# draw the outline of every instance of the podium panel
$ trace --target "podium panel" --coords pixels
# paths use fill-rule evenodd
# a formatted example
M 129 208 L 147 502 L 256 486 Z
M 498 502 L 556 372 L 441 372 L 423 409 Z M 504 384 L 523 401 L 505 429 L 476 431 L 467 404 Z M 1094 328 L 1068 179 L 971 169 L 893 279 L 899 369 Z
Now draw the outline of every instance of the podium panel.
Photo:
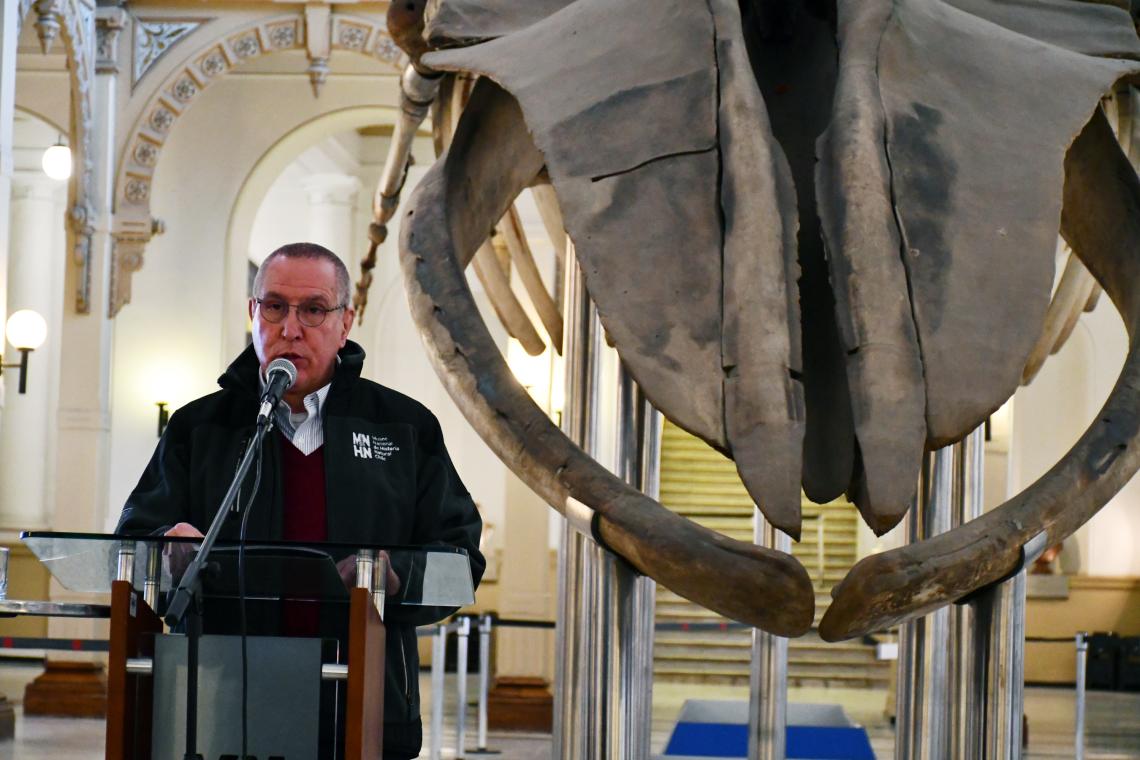
M 248 753 L 256 757 L 307 760 L 319 756 L 321 659 L 322 642 L 318 639 L 251 636 L 247 638 L 248 676 Z M 241 757 L 241 639 L 237 636 L 203 635 L 199 641 L 199 679 L 197 731 L 197 748 L 205 760 L 214 760 L 226 756 Z M 183 635 L 156 636 L 153 680 L 152 760 L 182 760 L 186 731 L 187 640 Z

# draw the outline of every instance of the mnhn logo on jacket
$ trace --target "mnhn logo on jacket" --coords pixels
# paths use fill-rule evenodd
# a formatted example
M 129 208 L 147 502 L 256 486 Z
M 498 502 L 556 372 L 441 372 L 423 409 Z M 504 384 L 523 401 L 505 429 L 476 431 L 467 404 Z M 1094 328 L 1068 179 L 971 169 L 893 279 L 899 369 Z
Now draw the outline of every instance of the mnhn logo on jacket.
M 386 462 L 392 455 L 401 449 L 387 437 L 358 433 L 352 433 L 354 455 L 359 458 L 366 459 L 375 459 Z

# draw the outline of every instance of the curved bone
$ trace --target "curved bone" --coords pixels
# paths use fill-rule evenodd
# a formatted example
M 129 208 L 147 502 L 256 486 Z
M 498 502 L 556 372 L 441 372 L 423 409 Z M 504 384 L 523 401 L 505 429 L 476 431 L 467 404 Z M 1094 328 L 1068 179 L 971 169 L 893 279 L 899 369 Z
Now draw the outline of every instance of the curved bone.
M 548 335 L 560 337 L 563 333 L 563 321 L 557 305 L 542 280 L 513 203 L 498 224 L 498 229 L 502 234 L 519 277 Z M 555 344 L 557 351 L 561 354 L 561 340 L 556 340 Z
M 1054 279 L 1056 222 L 1060 214 L 1064 153 L 1100 99 L 1118 80 L 1140 69 L 1130 58 L 1140 57 L 1140 44 L 1127 11 L 1107 4 L 1077 2 L 981 0 L 895 0 L 876 60 L 879 86 L 887 122 L 886 152 L 926 383 L 927 447 L 958 441 L 1014 392 L 1042 325 Z M 1023 88 L 1026 81 L 1049 82 L 1049 98 L 1041 98 Z M 970 371 L 962 372 L 963 357 L 970 357 Z
M 787 159 L 794 185 L 794 196 L 781 201 L 789 211 L 794 205 L 798 218 L 797 248 L 786 252 L 787 268 L 799 272 L 799 280 L 787 297 L 800 308 L 797 318 L 802 338 L 796 339 L 795 355 L 800 356 L 805 414 L 801 480 L 804 493 L 813 501 L 826 504 L 849 490 L 858 465 L 844 352 L 836 319 L 835 299 L 831 287 L 814 186 L 817 137 L 826 129 L 837 73 L 836 33 L 830 21 L 806 10 L 801 3 L 767 2 L 740 3 L 752 73 L 766 102 L 772 105 L 767 114 L 773 136 Z M 731 38 L 736 30 L 718 25 L 718 38 Z
M 1118 145 L 1102 113 L 1098 110 L 1066 155 L 1062 233 L 1119 309 L 1129 334 L 1129 351 L 1120 377 L 1100 413 L 1073 448 L 1049 472 L 1012 500 L 959 528 L 920 543 L 862 559 L 833 591 L 834 600 L 820 624 L 820 635 L 827 640 L 842 640 L 883 628 L 926 613 L 1006 577 L 1019 568 L 1021 547 L 1040 532 L 1047 535 L 1046 545 L 1057 544 L 1088 520 L 1140 469 L 1140 288 L 1140 180 Z
M 627 368 L 653 403 L 676 423 L 722 451 L 731 451 L 747 489 L 772 523 L 795 536 L 799 530 L 799 478 L 804 422 L 793 258 L 795 227 L 787 166 L 766 125 L 766 113 L 741 40 L 739 8 L 732 0 L 698 3 L 681 0 L 582 0 L 516 33 L 469 48 L 431 53 L 423 59 L 435 68 L 474 71 L 492 77 L 519 98 L 556 190 L 592 299 Z M 629 40 L 648 36 L 670 40 L 671 45 L 629 45 Z M 654 112 L 655 123 L 646 124 L 646 110 Z
M 529 317 L 511 289 L 508 277 L 502 270 L 492 245 L 489 240 L 479 246 L 472 260 L 472 265 L 490 300 L 494 310 L 510 336 L 518 340 L 526 352 L 533 356 L 539 355 L 546 349 L 546 344 L 537 332 Z
M 837 319 L 846 353 L 853 421 L 861 458 L 861 474 L 850 494 L 867 524 L 880 536 L 900 521 L 914 498 L 926 437 L 923 371 L 890 187 L 890 168 L 883 150 L 887 130 L 876 69 L 878 49 L 891 12 L 891 0 L 848 0 L 839 3 L 839 36 L 841 40 L 838 83 L 829 126 L 818 142 L 819 161 L 816 171 L 818 204 L 836 303 Z
M 397 208 L 410 163 L 412 146 L 418 128 L 426 116 L 438 91 L 440 79 L 438 75 L 425 77 L 412 62 L 405 67 L 400 83 L 400 110 L 394 129 L 384 167 L 373 198 L 373 220 L 369 228 L 370 248 L 361 262 L 362 277 L 356 285 L 354 301 L 358 322 L 362 324 L 372 281 L 371 270 L 375 267 L 377 250 L 387 237 L 387 225 Z
M 1094 278 L 1077 256 L 1070 252 L 1059 283 L 1048 308 L 1042 333 L 1029 356 L 1022 374 L 1021 384 L 1028 385 L 1035 378 L 1049 356 L 1056 353 L 1068 338 L 1097 286 Z
M 531 186 L 530 190 L 537 209 L 549 236 L 559 261 L 565 262 L 567 251 L 567 238 L 562 213 L 553 187 L 548 182 L 541 182 Z
M 514 472 L 556 509 L 563 512 L 570 497 L 595 509 L 594 528 L 597 538 L 636 567 L 681 595 L 729 617 L 783 635 L 798 635 L 810 627 L 814 603 L 809 577 L 791 556 L 727 538 L 678 516 L 616 478 L 569 441 L 536 406 L 510 372 L 480 319 L 457 261 L 483 240 L 486 231 L 541 168 L 542 158 L 530 140 L 516 101 L 487 80 L 478 83 L 448 154 L 429 171 L 414 193 L 402 228 L 401 257 L 412 310 L 440 377 L 471 423 Z
M 1100 296 L 1104 289 L 1094 280 L 1094 285 L 1083 309 L 1086 313 L 1094 311 L 1099 301 Z

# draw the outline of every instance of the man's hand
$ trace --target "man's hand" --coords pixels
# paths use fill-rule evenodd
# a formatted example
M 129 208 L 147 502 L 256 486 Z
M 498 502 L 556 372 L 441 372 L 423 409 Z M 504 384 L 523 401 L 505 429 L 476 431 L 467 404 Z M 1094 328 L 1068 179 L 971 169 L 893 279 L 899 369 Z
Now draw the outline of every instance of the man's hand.
M 189 523 L 181 522 L 176 524 L 165 532 L 163 536 L 195 538 L 202 538 L 203 534 L 199 530 Z

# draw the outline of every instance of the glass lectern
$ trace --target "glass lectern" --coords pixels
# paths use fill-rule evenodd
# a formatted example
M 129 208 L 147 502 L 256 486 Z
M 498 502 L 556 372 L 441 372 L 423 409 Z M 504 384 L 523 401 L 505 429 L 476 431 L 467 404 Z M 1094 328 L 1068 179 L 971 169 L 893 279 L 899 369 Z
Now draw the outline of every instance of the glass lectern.
M 259 542 L 243 546 L 219 541 L 206 559 L 196 609 L 202 633 L 163 632 L 162 616 L 168 599 L 197 552 L 200 539 L 28 531 L 21 540 L 67 590 L 110 594 L 110 605 L 8 601 L 5 611 L 22 614 L 110 617 L 106 758 L 182 758 L 186 736 L 197 736 L 197 750 L 206 760 L 240 755 L 242 668 L 246 671 L 248 754 L 260 758 L 381 758 L 386 635 L 384 619 L 427 623 L 475 600 L 467 553 L 449 546 L 399 547 L 321 543 Z

